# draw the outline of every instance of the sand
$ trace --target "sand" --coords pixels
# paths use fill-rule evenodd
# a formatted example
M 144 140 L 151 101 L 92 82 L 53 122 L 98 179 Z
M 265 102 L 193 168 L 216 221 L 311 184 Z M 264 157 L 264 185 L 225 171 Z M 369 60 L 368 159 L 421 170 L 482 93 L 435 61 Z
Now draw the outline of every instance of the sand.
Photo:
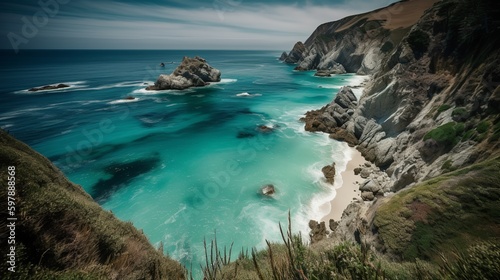
M 339 174 L 343 182 L 342 182 L 341 186 L 336 189 L 336 194 L 333 200 L 330 201 L 330 209 L 329 213 L 320 220 L 325 221 L 328 226 L 329 219 L 334 219 L 335 221 L 339 221 L 341 217 L 342 213 L 349 204 L 355 199 L 361 198 L 359 189 L 359 185 L 356 182 L 360 183 L 364 181 L 360 176 L 354 174 L 354 169 L 363 165 L 366 161 L 359 151 L 354 148 L 350 148 L 351 150 L 351 159 L 347 164 L 346 169 Z M 338 181 L 340 178 L 336 178 Z

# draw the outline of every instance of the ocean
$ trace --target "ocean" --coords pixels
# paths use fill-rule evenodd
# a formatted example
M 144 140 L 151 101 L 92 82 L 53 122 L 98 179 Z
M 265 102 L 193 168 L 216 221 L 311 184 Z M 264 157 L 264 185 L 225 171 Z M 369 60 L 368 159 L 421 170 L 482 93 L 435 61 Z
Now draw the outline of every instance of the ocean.
M 129 221 L 144 232 L 155 246 L 163 245 L 165 253 L 187 266 L 196 268 L 204 261 L 203 240 L 211 241 L 216 235 L 219 248 L 233 244 L 233 258 L 244 248 L 265 248 L 265 240 L 281 241 L 278 223 L 285 224 L 290 210 L 293 231 L 307 236 L 309 220 L 324 217 L 319 206 L 335 197 L 335 189 L 324 182 L 320 169 L 335 161 L 338 173 L 344 168 L 350 155 L 346 144 L 329 139 L 327 134 L 305 132 L 299 119 L 309 110 L 320 108 L 331 101 L 341 86 L 359 84 L 360 76 L 348 74 L 327 78 L 314 77 L 313 72 L 294 72 L 293 66 L 280 63 L 278 51 L 72 50 L 25 50 L 16 55 L 11 51 L 1 51 L 0 126 L 51 160 L 73 182 L 82 186 L 104 209 L 112 211 L 120 220 Z M 201 56 L 222 73 L 221 82 L 201 88 L 152 92 L 144 90 L 147 84 L 153 84 L 159 74 L 172 72 L 184 56 Z M 29 88 L 58 83 L 67 84 L 71 87 L 40 92 L 29 92 Z M 276 194 L 271 198 L 259 195 L 260 188 L 268 183 L 275 186 Z M 162 62 L 166 63 L 164 69 L 158 65 Z M 131 95 L 135 100 L 124 100 Z M 261 125 L 272 129 L 260 129 Z

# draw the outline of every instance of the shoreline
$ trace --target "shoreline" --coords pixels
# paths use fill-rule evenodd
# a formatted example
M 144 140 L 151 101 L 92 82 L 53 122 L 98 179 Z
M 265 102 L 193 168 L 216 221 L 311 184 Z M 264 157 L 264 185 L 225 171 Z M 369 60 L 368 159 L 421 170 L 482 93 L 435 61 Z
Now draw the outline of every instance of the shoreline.
M 361 199 L 361 193 L 359 189 L 359 183 L 364 181 L 359 174 L 355 176 L 354 169 L 364 164 L 366 160 L 356 148 L 350 147 L 350 158 L 347 163 L 345 170 L 341 171 L 336 178 L 335 189 L 336 193 L 333 199 L 321 206 L 323 208 L 329 208 L 328 213 L 319 220 L 325 222 L 328 226 L 330 219 L 340 221 L 343 212 L 352 201 L 359 199 Z
M 345 169 L 339 172 L 337 172 L 334 183 L 335 195 L 330 201 L 320 206 L 323 209 L 329 209 L 327 214 L 322 217 L 319 221 L 324 221 L 326 225 L 329 225 L 329 221 L 332 219 L 338 222 L 341 218 L 344 211 L 350 203 L 357 199 L 361 199 L 361 192 L 359 189 L 359 185 L 365 180 L 359 174 L 355 176 L 354 169 L 363 165 L 368 162 L 355 147 L 348 147 L 350 157 L 347 162 Z M 360 99 L 366 84 L 369 81 L 370 77 L 365 75 L 356 75 L 356 80 L 355 85 L 349 85 L 352 89 L 358 100 Z

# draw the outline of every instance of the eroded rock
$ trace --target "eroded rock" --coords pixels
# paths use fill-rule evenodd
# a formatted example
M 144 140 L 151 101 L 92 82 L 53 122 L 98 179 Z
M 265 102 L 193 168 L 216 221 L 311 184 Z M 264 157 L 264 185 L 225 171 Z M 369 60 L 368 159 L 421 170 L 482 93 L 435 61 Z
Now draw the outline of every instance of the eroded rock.
M 207 85 L 211 82 L 219 82 L 221 74 L 219 70 L 212 67 L 207 63 L 205 59 L 198 57 L 191 58 L 187 57 L 184 57 L 180 65 L 169 75 L 160 75 L 154 85 L 146 88 L 148 90 L 162 90 L 173 89 L 180 90 L 192 87 L 198 87 Z
M 331 164 L 333 165 L 328 165 L 323 167 L 322 169 L 322 173 L 323 173 L 325 178 L 328 183 L 332 184 L 334 183 L 335 173 L 336 175 L 335 163 Z
M 310 220 L 309 223 L 309 229 L 310 227 L 311 231 L 309 234 L 311 241 L 311 243 L 315 243 L 323 239 L 327 236 L 328 232 L 325 225 L 325 222 L 323 221 L 319 223 L 318 222 L 314 220 Z

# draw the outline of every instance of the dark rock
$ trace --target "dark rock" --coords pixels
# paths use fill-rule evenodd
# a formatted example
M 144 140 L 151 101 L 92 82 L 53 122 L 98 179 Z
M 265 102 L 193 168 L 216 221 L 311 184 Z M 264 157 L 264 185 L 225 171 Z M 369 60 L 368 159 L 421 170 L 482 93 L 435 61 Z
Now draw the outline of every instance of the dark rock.
M 335 173 L 336 175 L 335 163 L 331 164 L 333 165 L 328 165 L 323 167 L 322 170 L 323 173 L 325 178 L 328 183 L 332 184 L 334 183 Z
M 250 138 L 255 137 L 255 133 L 248 132 L 244 131 L 240 131 L 239 133 L 238 131 L 237 138 L 241 139 L 244 138 Z
M 358 140 L 353 133 L 350 132 L 344 129 L 339 128 L 335 128 L 334 131 L 328 136 L 332 139 L 336 139 L 335 140 L 347 142 L 350 146 L 355 146 L 358 144 Z
M 135 100 L 136 98 L 132 96 L 128 96 L 123 99 L 125 100 Z
M 293 64 L 298 62 L 303 59 L 303 54 L 306 50 L 306 49 L 305 45 L 301 42 L 300 41 L 296 43 L 290 52 L 285 59 L 284 62 L 287 63 Z
M 276 191 L 274 185 L 270 184 L 267 184 L 261 188 L 260 193 L 265 196 L 270 196 L 274 195 Z
M 314 75 L 314 76 L 323 77 L 330 77 L 331 75 L 329 71 L 325 70 L 318 70 Z
M 325 222 L 318 223 L 317 221 L 311 220 L 309 222 L 309 227 L 311 231 L 309 235 L 311 239 L 311 244 L 315 243 L 323 239 L 327 236 L 328 232 L 325 225 Z
M 60 84 L 56 85 L 48 85 L 36 88 L 37 87 L 31 88 L 28 91 L 36 92 L 37 91 L 51 90 L 65 88 L 70 87 L 69 85 L 63 84 Z
M 337 95 L 334 101 L 334 102 L 338 104 L 343 108 L 347 108 L 351 109 L 355 107 L 356 106 L 355 101 L 356 103 L 357 99 L 353 92 L 351 88 L 343 86 Z
M 338 226 L 339 224 L 339 222 L 337 222 L 333 219 L 330 219 L 329 222 L 329 227 L 332 232 L 334 232 Z
M 281 61 L 285 61 L 286 60 L 288 56 L 286 52 L 283 52 L 280 57 L 279 60 Z
M 204 86 L 211 82 L 220 82 L 220 71 L 210 66 L 205 59 L 198 57 L 191 58 L 187 57 L 184 57 L 180 65 L 169 75 L 160 75 L 159 77 L 153 86 L 148 86 L 145 90 L 158 90 L 175 89 L 180 90 L 192 87 L 197 87 Z
M 359 168 L 355 168 L 354 170 L 354 174 L 356 175 L 359 175 L 362 169 L 358 167 Z
M 269 133 L 273 131 L 274 129 L 274 128 L 266 126 L 267 125 L 261 125 L 257 127 L 257 130 L 262 133 Z
M 298 66 L 294 68 L 294 70 L 301 71 L 305 71 L 315 69 L 319 63 L 321 59 L 321 55 L 318 53 L 314 53 L 310 55 L 309 55 L 302 60 Z

